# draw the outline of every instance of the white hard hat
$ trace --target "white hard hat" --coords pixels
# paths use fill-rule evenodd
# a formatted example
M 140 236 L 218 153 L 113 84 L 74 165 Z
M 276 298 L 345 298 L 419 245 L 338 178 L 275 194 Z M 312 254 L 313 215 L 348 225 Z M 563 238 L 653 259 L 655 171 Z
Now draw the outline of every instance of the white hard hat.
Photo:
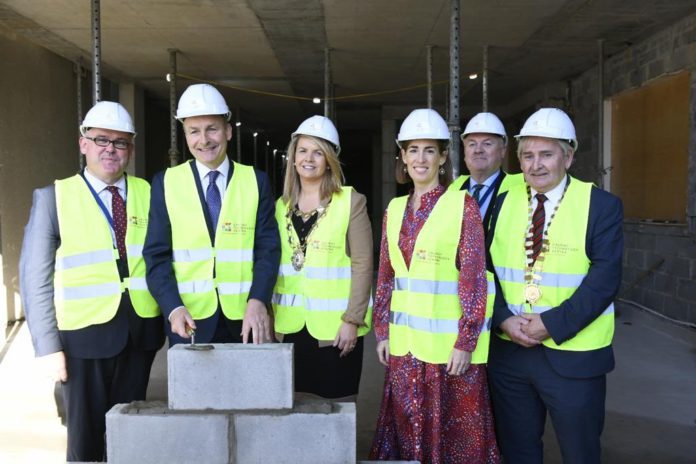
M 507 136 L 503 124 L 495 114 L 488 112 L 481 112 L 474 116 L 467 124 L 464 131 L 461 136 L 462 141 L 468 134 L 479 133 L 493 134 L 501 136 L 506 144 L 507 142 Z
M 120 104 L 116 102 L 105 101 L 98 102 L 89 110 L 80 126 L 80 133 L 84 136 L 89 128 L 97 128 L 106 129 L 130 133 L 136 135 L 132 119 L 127 110 Z
M 578 147 L 575 128 L 569 116 L 563 111 L 557 108 L 541 108 L 534 113 L 527 119 L 520 132 L 515 138 L 519 140 L 520 137 L 530 136 L 534 136 L 558 139 L 569 142 L 573 149 L 576 151 Z
M 402 124 L 396 140 L 397 145 L 401 148 L 400 142 L 411 140 L 425 139 L 444 140 L 449 141 L 450 137 L 449 129 L 446 123 L 439 113 L 431 109 L 415 109 L 405 119 Z
M 307 135 L 321 138 L 329 142 L 335 146 L 337 153 L 340 152 L 340 143 L 338 133 L 336 127 L 330 119 L 326 117 L 318 115 L 314 115 L 302 122 L 299 126 L 296 131 L 291 134 L 291 138 L 297 135 Z
M 176 118 L 180 121 L 188 117 L 207 115 L 223 115 L 228 121 L 230 117 L 230 112 L 225 100 L 221 93 L 214 87 L 208 84 L 195 84 L 189 86 L 183 93 L 179 99 Z

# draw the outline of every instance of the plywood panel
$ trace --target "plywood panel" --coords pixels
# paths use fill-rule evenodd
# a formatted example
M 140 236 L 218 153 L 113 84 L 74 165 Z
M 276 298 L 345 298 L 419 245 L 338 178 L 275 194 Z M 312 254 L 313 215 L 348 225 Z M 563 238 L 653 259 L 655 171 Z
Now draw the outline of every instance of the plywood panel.
M 628 92 L 612 99 L 612 191 L 623 199 L 626 218 L 685 222 L 687 191 L 687 169 L 689 126 L 690 72 L 681 73 L 661 78 L 639 89 Z

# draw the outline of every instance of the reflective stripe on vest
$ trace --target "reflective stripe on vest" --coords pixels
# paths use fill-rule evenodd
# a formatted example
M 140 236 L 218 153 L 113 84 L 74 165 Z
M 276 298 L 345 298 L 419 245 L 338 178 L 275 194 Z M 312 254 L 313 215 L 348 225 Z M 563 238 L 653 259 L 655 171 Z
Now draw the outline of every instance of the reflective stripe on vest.
M 82 176 L 75 176 L 55 182 L 57 216 L 61 240 L 61 244 L 56 253 L 54 281 L 54 298 L 58 328 L 62 330 L 76 330 L 92 325 L 104 323 L 112 319 L 116 313 L 123 291 L 128 288 L 133 307 L 140 317 L 153 317 L 159 315 L 159 308 L 148 291 L 145 281 L 145 265 L 142 255 L 149 205 L 149 185 L 144 180 L 131 176 L 126 176 L 128 196 L 126 206 L 128 225 L 125 239 L 128 257 L 128 265 L 130 277 L 121 282 L 116 262 L 119 253 L 115 250 L 109 224 Z
M 280 333 L 296 333 L 306 325 L 308 332 L 317 340 L 333 340 L 343 322 L 341 318 L 348 308 L 351 284 L 351 261 L 346 252 L 346 239 L 350 217 L 352 187 L 343 187 L 341 191 L 333 195 L 324 215 L 319 221 L 308 240 L 304 266 L 299 272 L 292 267 L 291 260 L 293 251 L 290 247 L 288 233 L 292 234 L 293 243 L 300 243 L 293 227 L 286 227 L 288 206 L 280 198 L 276 204 L 276 219 L 279 225 L 281 244 L 281 258 L 278 277 L 272 300 L 275 316 L 275 330 Z M 370 298 L 364 321 L 367 326 L 358 328 L 358 336 L 368 333 L 371 325 L 372 299 Z
M 458 291 L 459 272 L 456 264 L 466 192 L 454 190 L 447 192 L 441 196 L 417 237 L 409 269 L 397 244 L 406 208 L 408 197 L 399 197 L 390 202 L 387 215 L 387 237 L 390 260 L 395 273 L 394 288 L 392 295 L 389 334 L 389 346 L 391 355 L 401 356 L 410 353 L 419 360 L 431 363 L 446 364 L 459 335 L 459 322 L 462 314 Z M 488 277 L 486 315 L 482 323 L 477 346 L 472 355 L 472 363 L 486 363 L 487 359 L 491 312 L 495 291 L 491 273 Z
M 513 314 L 530 313 L 540 314 L 558 306 L 573 295 L 586 276 L 591 264 L 585 253 L 585 242 L 592 185 L 570 177 L 568 189 L 549 229 L 549 249 L 544 258 L 540 284 L 541 297 L 535 305 L 527 304 L 524 297 L 525 282 L 524 278 L 525 256 L 524 238 L 528 224 L 528 200 L 526 186 L 522 185 L 509 190 L 500 210 L 490 252 L 508 308 Z M 611 303 L 599 316 L 574 337 L 558 345 L 550 337 L 542 342 L 549 348 L 572 351 L 587 351 L 602 348 L 611 344 L 614 328 L 614 307 Z
M 255 174 L 252 167 L 233 162 L 231 178 L 226 190 L 218 221 L 214 246 L 210 239 L 200 198 L 191 165 L 187 163 L 166 170 L 164 178 L 165 200 L 172 230 L 173 268 L 182 300 L 194 319 L 203 319 L 213 315 L 219 303 L 227 319 L 242 320 L 253 276 L 253 250 L 258 202 L 258 187 Z

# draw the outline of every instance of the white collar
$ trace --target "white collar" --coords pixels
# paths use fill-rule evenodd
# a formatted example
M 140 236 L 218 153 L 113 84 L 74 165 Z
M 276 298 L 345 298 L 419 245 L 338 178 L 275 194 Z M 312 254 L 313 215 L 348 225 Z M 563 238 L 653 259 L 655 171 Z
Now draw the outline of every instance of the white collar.
M 568 175 L 566 174 L 558 185 L 549 191 L 544 194 L 548 200 L 550 200 L 552 204 L 557 204 L 560 200 L 563 194 L 565 187 L 568 182 Z M 537 193 L 533 188 L 530 188 L 532 198 L 534 198 Z
M 126 182 L 125 175 L 122 175 L 117 181 L 112 184 L 108 184 L 103 181 L 95 176 L 85 167 L 84 172 L 85 178 L 89 183 L 97 194 L 98 194 L 111 185 L 116 186 L 122 192 L 126 192 Z
M 215 170 L 219 172 L 225 179 L 228 177 L 230 168 L 230 162 L 226 155 L 223 161 Z M 204 179 L 212 169 L 209 168 L 202 163 L 196 160 L 196 167 L 199 173 L 201 179 Z

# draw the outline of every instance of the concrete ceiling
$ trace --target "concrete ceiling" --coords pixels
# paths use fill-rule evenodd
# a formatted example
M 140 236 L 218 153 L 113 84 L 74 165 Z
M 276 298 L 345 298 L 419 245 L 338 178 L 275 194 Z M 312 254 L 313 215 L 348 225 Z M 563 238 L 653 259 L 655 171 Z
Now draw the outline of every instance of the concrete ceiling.
M 143 86 L 151 97 L 161 99 L 165 107 L 169 89 L 164 77 L 169 70 L 168 49 L 178 49 L 178 73 L 219 83 L 232 107 L 240 107 L 244 118 L 272 133 L 287 134 L 306 116 L 324 111 L 322 106 L 303 100 L 240 91 L 231 87 L 302 97 L 322 96 L 324 85 L 324 49 L 330 48 L 336 110 L 341 129 L 367 127 L 378 123 L 381 105 L 426 106 L 426 88 L 395 92 L 390 91 L 426 83 L 426 46 L 433 45 L 433 81 L 447 80 L 449 71 L 450 0 L 121 0 L 101 0 L 102 60 L 105 75 L 114 80 L 132 80 Z M 489 45 L 489 100 L 491 109 L 502 107 L 527 91 L 546 83 L 570 78 L 597 64 L 597 38 L 605 38 L 605 53 L 608 57 L 696 10 L 695 0 L 461 0 L 460 20 L 461 97 L 463 106 L 476 107 L 481 102 L 481 80 L 468 80 L 469 73 L 481 73 L 483 45 Z M 91 61 L 91 0 L 0 0 L 0 28 L 23 36 L 71 60 Z M 444 106 L 447 85 L 440 84 L 433 89 L 436 105 Z M 190 82 L 180 78 L 180 90 Z M 377 94 L 358 98 L 354 95 Z

